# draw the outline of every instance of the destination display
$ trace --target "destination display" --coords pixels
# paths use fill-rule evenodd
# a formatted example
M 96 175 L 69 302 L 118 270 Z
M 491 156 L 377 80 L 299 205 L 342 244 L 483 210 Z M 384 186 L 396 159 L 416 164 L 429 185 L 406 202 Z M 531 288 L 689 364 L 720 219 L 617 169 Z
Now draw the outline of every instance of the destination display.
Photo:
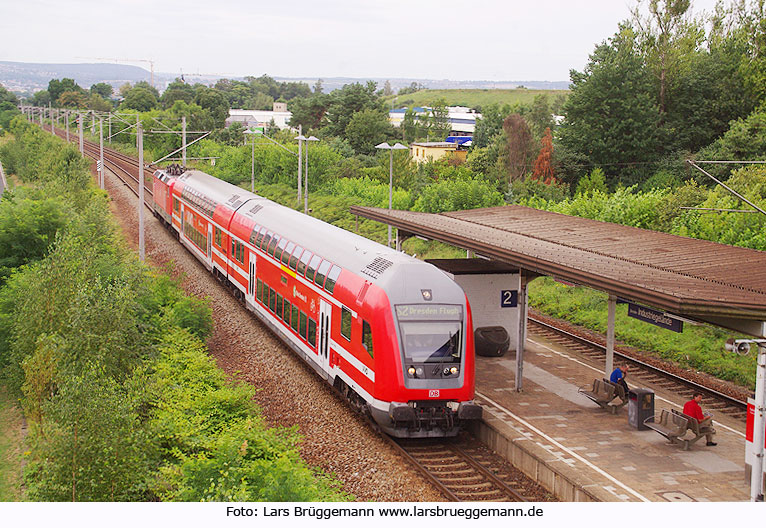
M 628 303 L 628 316 L 678 333 L 682 332 L 683 328 L 683 321 L 673 318 L 662 312 L 649 308 L 632 303 Z
M 409 305 L 396 305 L 396 311 L 397 317 L 400 321 L 405 320 L 462 320 L 462 307 L 458 305 L 435 304 L 435 305 L 415 304 Z

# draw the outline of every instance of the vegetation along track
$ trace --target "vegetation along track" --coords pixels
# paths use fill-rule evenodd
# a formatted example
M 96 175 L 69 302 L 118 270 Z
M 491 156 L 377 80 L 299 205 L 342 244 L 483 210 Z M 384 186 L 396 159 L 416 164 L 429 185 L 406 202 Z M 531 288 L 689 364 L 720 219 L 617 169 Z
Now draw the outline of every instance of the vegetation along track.
M 104 146 L 104 159 L 105 167 L 110 170 L 128 187 L 137 195 L 138 194 L 137 185 L 138 162 L 135 158 Z M 100 156 L 100 146 L 93 142 L 85 140 L 83 144 L 85 155 L 97 161 Z M 152 192 L 151 187 L 145 184 L 145 200 L 151 202 Z M 64 130 L 56 129 L 56 134 L 63 139 L 67 138 Z M 79 138 L 75 135 L 70 134 L 70 142 L 77 143 Z M 157 168 L 150 165 L 144 165 L 151 170 Z
M 554 500 L 544 489 L 500 457 L 489 450 L 465 432 L 456 439 L 393 439 L 384 435 L 395 449 L 449 500 L 455 502 L 524 502 L 529 501 Z
M 746 402 L 740 398 L 727 394 L 700 381 L 695 381 L 684 376 L 682 372 L 677 373 L 671 372 L 659 365 L 652 365 L 646 361 L 615 350 L 614 355 L 619 362 L 626 363 L 631 366 L 631 378 L 640 380 L 690 398 L 695 391 L 703 392 L 703 404 L 706 409 L 718 411 L 734 418 L 744 420 L 746 416 Z M 562 345 L 600 364 L 605 363 L 606 347 L 584 336 L 560 327 L 551 321 L 543 321 L 530 316 L 529 321 L 534 332 Z

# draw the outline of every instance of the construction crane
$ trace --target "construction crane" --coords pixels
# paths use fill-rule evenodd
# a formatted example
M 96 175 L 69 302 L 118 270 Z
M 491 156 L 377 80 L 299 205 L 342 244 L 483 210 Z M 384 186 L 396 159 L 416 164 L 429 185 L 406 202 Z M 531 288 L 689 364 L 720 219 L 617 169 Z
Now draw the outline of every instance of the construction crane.
M 154 86 L 154 61 L 147 59 L 128 59 L 106 58 L 82 57 L 78 57 L 86 60 L 97 60 L 108 61 L 118 63 L 132 63 L 139 62 L 148 63 L 150 66 L 150 83 L 153 88 Z

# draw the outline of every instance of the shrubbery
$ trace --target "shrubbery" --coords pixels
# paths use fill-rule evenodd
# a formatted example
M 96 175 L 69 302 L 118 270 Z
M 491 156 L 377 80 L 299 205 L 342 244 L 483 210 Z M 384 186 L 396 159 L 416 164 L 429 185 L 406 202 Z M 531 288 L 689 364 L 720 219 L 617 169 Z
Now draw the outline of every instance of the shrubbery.
M 253 401 L 254 388 L 228 380 L 208 355 L 203 340 L 213 331 L 209 303 L 184 296 L 176 282 L 141 266 L 123 245 L 110 218 L 105 194 L 91 188 L 87 165 L 68 155 L 71 148 L 42 136 L 37 128 L 20 121 L 14 123 L 15 140 L 3 147 L 3 161 L 10 157 L 20 179 L 33 187 L 18 191 L 0 201 L 0 224 L 11 231 L 0 243 L 11 249 L 3 264 L 7 279 L 0 289 L 0 367 L 7 384 L 20 398 L 29 426 L 30 449 L 25 475 L 26 492 L 31 500 L 54 501 L 214 500 L 241 501 L 278 500 L 346 500 L 335 481 L 308 466 L 298 456 L 299 437 L 294 429 L 266 428 Z M 14 246 L 12 235 L 28 230 L 38 233 L 39 243 L 24 249 Z M 62 201 L 40 197 L 62 192 Z M 45 144 L 44 152 L 31 148 Z

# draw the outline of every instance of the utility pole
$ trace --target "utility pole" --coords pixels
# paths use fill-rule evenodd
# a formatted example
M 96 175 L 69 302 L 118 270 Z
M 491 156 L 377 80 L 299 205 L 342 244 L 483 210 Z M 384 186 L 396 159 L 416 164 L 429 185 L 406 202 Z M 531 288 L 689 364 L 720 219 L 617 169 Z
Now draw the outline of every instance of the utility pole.
M 104 164 L 104 155 L 103 132 L 103 120 L 101 117 L 99 121 L 100 143 L 100 148 L 99 171 L 99 180 L 100 188 L 104 189 L 105 185 Z
M 84 155 L 84 133 L 83 126 L 84 126 L 82 114 L 78 114 L 78 122 L 79 144 L 79 148 L 81 155 Z
M 52 135 L 55 135 L 53 114 L 52 105 L 51 101 L 50 103 L 49 101 L 49 110 L 50 126 L 50 130 Z
M 142 263 L 145 259 L 144 228 L 144 167 L 143 163 L 144 159 L 143 146 L 143 133 L 139 115 L 137 117 L 137 137 L 139 161 L 139 172 L 138 176 L 139 194 L 138 207 L 139 229 L 139 258 Z
M 94 135 L 95 135 L 95 111 L 91 111 L 91 134 Z
M 43 116 L 44 110 L 43 112 L 43 107 L 40 107 L 39 110 L 39 117 L 40 127 L 43 128 Z
M 66 138 L 67 144 L 70 140 L 69 133 L 69 114 L 68 110 L 66 111 L 65 112 L 65 122 L 66 134 Z
M 182 165 L 185 169 L 187 160 L 187 152 L 186 147 L 187 147 L 186 124 L 186 118 L 184 115 L 182 118 Z
M 108 141 L 110 145 L 111 143 L 111 138 L 112 134 L 111 131 L 112 127 L 111 125 L 112 121 L 112 117 L 111 113 L 109 113 L 108 120 Z
M 302 133 L 302 125 L 299 125 L 299 130 L 298 143 L 299 147 L 298 158 L 298 202 L 299 204 L 302 193 L 302 142 L 303 138 Z

